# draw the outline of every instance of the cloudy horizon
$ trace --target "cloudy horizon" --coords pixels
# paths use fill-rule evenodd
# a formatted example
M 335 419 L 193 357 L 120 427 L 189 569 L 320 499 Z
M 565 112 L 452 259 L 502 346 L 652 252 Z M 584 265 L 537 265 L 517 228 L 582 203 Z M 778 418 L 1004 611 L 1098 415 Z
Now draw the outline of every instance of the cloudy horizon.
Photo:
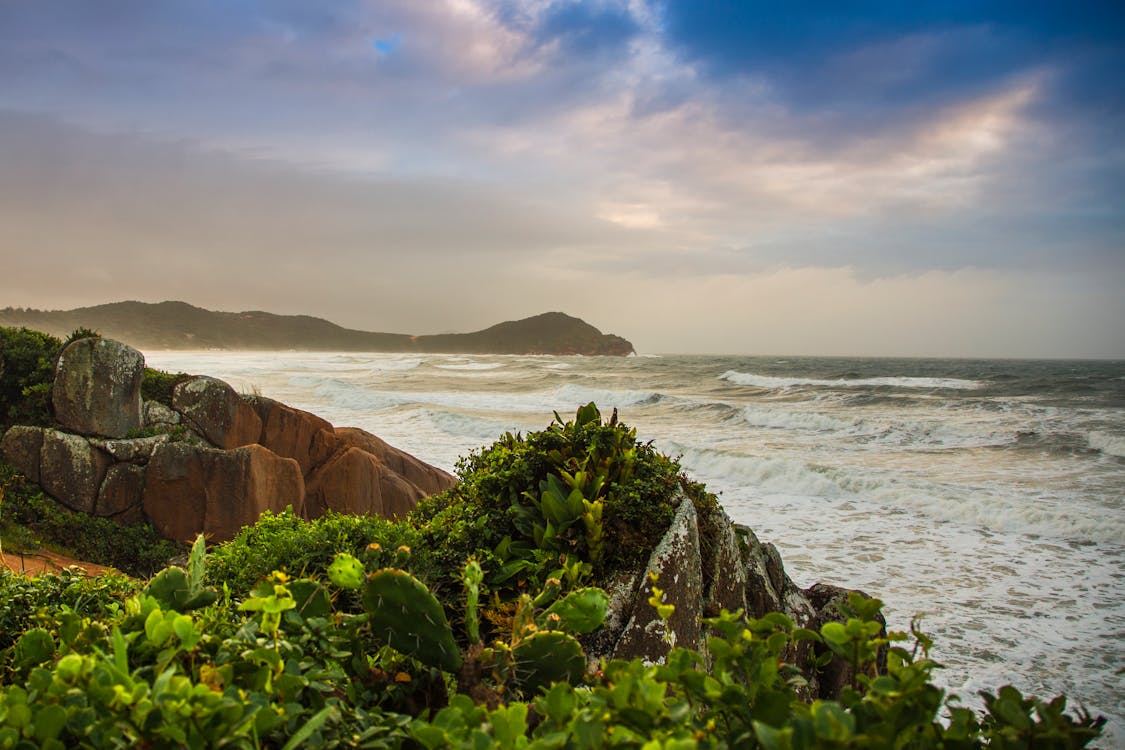
M 640 352 L 924 356 L 1125 358 L 1125 104 L 1118 79 L 1125 66 L 1125 12 L 1116 2 L 867 3 L 844 12 L 834 2 L 784 6 L 746 2 L 481 0 L 228 3 L 46 0 L 0 4 L 0 220 L 4 256 L 0 306 L 65 309 L 122 300 L 182 300 L 209 309 L 315 315 L 352 328 L 421 334 L 470 330 L 557 309 L 632 340 Z

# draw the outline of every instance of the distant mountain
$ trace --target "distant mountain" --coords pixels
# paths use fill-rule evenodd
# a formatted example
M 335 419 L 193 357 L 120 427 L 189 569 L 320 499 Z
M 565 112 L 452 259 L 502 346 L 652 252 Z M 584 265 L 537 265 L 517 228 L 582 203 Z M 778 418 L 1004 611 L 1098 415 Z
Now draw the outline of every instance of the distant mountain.
M 0 326 L 24 326 L 65 338 L 78 327 L 88 328 L 141 349 L 315 350 L 324 351 L 424 352 L 442 353 L 627 355 L 634 352 L 632 344 L 620 336 L 604 334 L 586 322 L 559 312 L 550 312 L 521 320 L 505 322 L 474 333 L 412 336 L 404 334 L 370 332 L 347 329 L 323 319 L 300 315 L 279 315 L 258 311 L 232 313 L 211 311 L 180 302 L 147 303 L 128 301 L 62 311 L 48 311 L 14 308 L 0 309 Z

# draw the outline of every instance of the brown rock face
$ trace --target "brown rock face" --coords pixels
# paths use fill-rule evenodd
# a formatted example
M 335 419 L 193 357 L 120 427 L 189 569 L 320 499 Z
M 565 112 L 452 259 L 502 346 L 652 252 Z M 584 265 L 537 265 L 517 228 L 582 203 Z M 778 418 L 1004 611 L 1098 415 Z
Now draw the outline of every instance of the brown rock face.
M 107 339 L 88 338 L 75 341 L 63 349 L 58 362 L 52 392 L 52 398 L 56 419 L 64 428 L 81 434 L 123 437 L 142 426 L 140 385 L 144 370 L 144 360 L 140 352 L 122 343 Z
M 143 519 L 142 505 L 145 480 L 145 466 L 127 463 L 118 463 L 109 468 L 100 489 L 95 507 L 95 513 L 100 516 L 111 518 L 120 523 L 135 523 Z
M 451 475 L 418 459 L 411 455 L 394 447 L 372 434 L 357 428 L 339 428 L 334 431 L 338 448 L 356 447 L 375 456 L 389 469 L 420 489 L 424 496 L 440 492 L 453 486 L 456 481 Z
M 0 453 L 6 462 L 10 464 L 22 473 L 32 481 L 38 483 L 40 479 L 40 459 L 43 440 L 44 429 L 39 427 L 21 426 L 13 426 L 6 431 L 0 441 Z
M 230 449 L 257 443 L 262 431 L 261 420 L 254 408 L 237 394 L 231 386 L 221 380 L 204 376 L 199 376 L 178 384 L 173 391 L 173 406 L 189 423 L 213 445 L 219 448 Z
M 314 472 L 308 480 L 306 498 L 306 512 L 309 517 L 317 517 L 330 510 L 342 513 L 379 515 L 388 518 L 403 516 L 415 507 L 424 494 L 416 487 L 385 467 L 377 457 L 358 448 L 352 447 L 336 454 Z
M 40 469 L 40 484 L 46 492 L 73 510 L 88 513 L 94 513 L 97 497 L 111 460 L 108 455 L 93 446 L 83 437 L 53 430 L 44 430 Z
M 332 425 L 328 421 L 308 412 L 296 409 L 271 399 L 260 397 L 246 399 L 256 410 L 262 422 L 262 430 L 258 442 L 278 455 L 295 459 L 306 477 L 318 466 L 328 459 L 336 448 Z
M 265 509 L 278 512 L 291 505 L 297 513 L 303 512 L 304 480 L 296 460 L 280 457 L 260 445 L 252 445 L 233 450 L 219 450 L 196 447 L 181 443 L 170 443 L 157 448 L 147 468 L 143 502 L 144 512 L 161 534 L 170 539 L 188 540 L 201 531 L 212 541 L 229 541 L 244 525 L 253 524 Z

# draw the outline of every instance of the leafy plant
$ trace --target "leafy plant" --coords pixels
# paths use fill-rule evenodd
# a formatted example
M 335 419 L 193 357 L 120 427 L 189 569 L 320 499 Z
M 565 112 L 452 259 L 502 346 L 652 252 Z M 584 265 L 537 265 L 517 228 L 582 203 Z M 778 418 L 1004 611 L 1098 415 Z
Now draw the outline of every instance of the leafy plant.
M 669 526 L 680 493 L 687 493 L 705 515 L 718 508 L 714 498 L 682 476 L 679 464 L 637 440 L 635 430 L 619 422 L 615 413 L 606 421 L 592 403 L 578 409 L 573 420 L 565 422 L 558 416 L 545 430 L 524 435 L 505 434 L 490 447 L 463 459 L 457 467 L 461 482 L 448 491 L 421 501 L 410 520 L 419 529 L 432 579 L 444 595 L 452 594 L 450 583 L 468 558 L 477 559 L 485 572 L 485 582 L 494 591 L 518 592 L 523 587 L 537 589 L 550 577 L 566 578 L 572 586 L 591 576 L 600 578 L 643 561 Z M 605 539 L 614 538 L 618 543 L 606 546 Z
M 141 383 L 141 395 L 144 400 L 158 402 L 168 407 L 172 407 L 172 397 L 175 386 L 191 377 L 184 373 L 170 373 L 146 366 Z
M 204 586 L 205 566 L 204 562 L 205 550 L 204 536 L 199 535 L 193 544 L 186 568 L 171 566 L 166 568 L 151 579 L 142 593 L 152 597 L 165 609 L 183 613 L 209 605 L 217 599 L 218 594 L 214 589 Z
M 62 342 L 54 336 L 25 328 L 0 327 L 0 430 L 14 424 L 47 425 L 53 422 L 50 393 L 56 359 L 62 347 Z

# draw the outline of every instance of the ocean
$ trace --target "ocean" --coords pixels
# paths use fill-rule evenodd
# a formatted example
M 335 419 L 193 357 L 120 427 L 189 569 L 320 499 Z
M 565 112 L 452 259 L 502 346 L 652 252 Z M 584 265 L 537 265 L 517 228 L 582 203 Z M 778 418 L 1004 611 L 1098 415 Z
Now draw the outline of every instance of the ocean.
M 490 443 L 503 432 L 543 429 L 556 411 L 566 418 L 580 405 L 593 400 L 607 417 L 611 410 L 715 493 L 730 516 L 779 548 L 791 577 L 803 587 L 820 580 L 863 590 L 884 600 L 891 629 L 905 630 L 916 613 L 934 640 L 939 684 L 977 706 L 976 692 L 1008 683 L 1046 699 L 1064 691 L 1071 701 L 1111 720 L 1102 747 L 1125 746 L 1125 561 L 1125 362 L 708 356 L 564 357 L 310 353 L 150 352 L 146 359 L 155 368 L 218 376 L 244 392 L 257 392 L 318 414 L 339 426 L 359 426 L 430 463 L 452 471 L 459 457 Z

